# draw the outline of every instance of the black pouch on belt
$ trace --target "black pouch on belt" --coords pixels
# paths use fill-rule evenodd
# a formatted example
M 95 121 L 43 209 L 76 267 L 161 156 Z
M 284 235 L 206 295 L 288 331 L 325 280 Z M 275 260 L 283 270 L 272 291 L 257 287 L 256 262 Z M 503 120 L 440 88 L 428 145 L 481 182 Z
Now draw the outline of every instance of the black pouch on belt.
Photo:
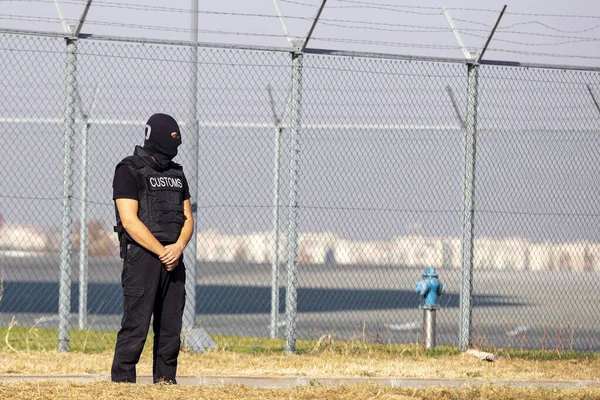
M 125 231 L 122 225 L 118 224 L 120 225 L 118 225 L 114 227 L 114 231 L 118 233 L 119 244 L 120 250 L 120 258 L 125 259 L 127 254 L 128 236 Z

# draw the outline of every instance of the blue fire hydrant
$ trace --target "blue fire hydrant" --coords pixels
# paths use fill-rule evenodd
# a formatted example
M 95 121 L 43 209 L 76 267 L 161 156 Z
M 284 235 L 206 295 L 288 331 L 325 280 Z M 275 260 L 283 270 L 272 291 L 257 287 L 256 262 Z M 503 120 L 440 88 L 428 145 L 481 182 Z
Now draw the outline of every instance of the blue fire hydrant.
M 444 286 L 439 279 L 433 267 L 427 267 L 424 274 L 422 275 L 423 279 L 415 284 L 414 290 L 421 296 L 422 302 L 419 308 L 428 309 L 433 309 L 438 307 L 437 301 L 439 296 L 443 294 L 444 290 Z
M 420 306 L 424 311 L 424 318 L 423 322 L 424 332 L 424 343 L 426 350 L 435 347 L 436 314 L 436 310 L 438 307 L 437 300 L 443 293 L 445 288 L 439 279 L 433 267 L 427 267 L 422 277 L 423 279 L 415 284 L 414 290 L 420 295 L 422 300 Z

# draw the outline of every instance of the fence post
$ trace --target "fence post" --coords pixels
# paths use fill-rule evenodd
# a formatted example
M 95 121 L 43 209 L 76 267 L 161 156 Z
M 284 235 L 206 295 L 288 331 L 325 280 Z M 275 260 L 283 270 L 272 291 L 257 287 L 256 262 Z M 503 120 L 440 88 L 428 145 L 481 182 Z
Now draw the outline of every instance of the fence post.
M 88 324 L 88 312 L 87 308 L 88 288 L 88 251 L 89 245 L 87 216 L 88 166 L 89 131 L 91 127 L 90 119 L 93 112 L 98 92 L 98 86 L 96 86 L 92 102 L 88 111 L 85 111 L 79 92 L 75 93 L 83 124 L 81 152 L 81 189 L 80 194 L 81 198 L 80 223 L 80 241 L 79 264 L 79 308 L 78 312 L 79 318 L 79 329 L 84 330 Z
M 466 351 L 471 343 L 472 297 L 472 283 L 474 240 L 474 218 L 476 149 L 478 93 L 478 64 L 468 63 L 467 108 L 465 123 L 464 181 L 463 202 L 463 220 L 461 246 L 461 265 L 460 312 L 459 345 L 461 351 Z
M 71 294 L 71 267 L 72 245 L 72 220 L 71 216 L 72 204 L 72 156 L 75 131 L 76 93 L 76 66 L 77 40 L 73 38 L 67 38 L 66 80 L 65 95 L 65 115 L 63 143 L 63 183 L 62 206 L 62 215 L 60 259 L 59 304 L 58 351 L 65 352 L 69 350 L 69 342 Z
M 84 116 L 84 124 L 82 136 L 82 140 L 81 193 L 80 240 L 79 263 L 79 308 L 78 312 L 79 320 L 79 329 L 86 329 L 88 323 L 87 312 L 88 271 L 88 236 L 87 213 L 88 157 L 88 143 L 89 129 L 90 125 L 88 121 L 88 116 Z
M 271 310 L 270 337 L 275 339 L 278 335 L 279 319 L 279 192 L 280 178 L 279 174 L 280 170 L 280 154 L 281 148 L 282 130 L 281 126 L 277 126 L 276 130 L 275 139 L 274 181 L 273 190 L 273 251 L 272 270 L 271 293 Z
M 291 142 L 289 175 L 288 233 L 287 268 L 285 310 L 286 308 L 285 352 L 289 354 L 296 352 L 296 327 L 297 301 L 297 262 L 298 244 L 299 182 L 300 144 L 302 93 L 302 67 L 303 53 L 293 52 L 292 57 L 292 78 L 291 101 Z
M 191 171 L 186 172 L 191 199 L 198 204 L 198 162 L 199 140 L 199 124 L 197 118 L 198 52 L 197 42 L 198 38 L 198 0 L 191 0 L 191 46 L 190 50 L 189 89 L 189 109 L 188 116 L 190 123 L 189 131 L 188 152 L 191 156 Z M 186 285 L 185 283 L 186 297 L 183 318 L 183 331 L 189 333 L 195 326 L 196 290 L 197 244 L 197 229 L 194 228 L 191 238 L 184 251 L 184 259 L 186 263 Z M 193 212 L 194 221 L 197 223 L 197 211 Z

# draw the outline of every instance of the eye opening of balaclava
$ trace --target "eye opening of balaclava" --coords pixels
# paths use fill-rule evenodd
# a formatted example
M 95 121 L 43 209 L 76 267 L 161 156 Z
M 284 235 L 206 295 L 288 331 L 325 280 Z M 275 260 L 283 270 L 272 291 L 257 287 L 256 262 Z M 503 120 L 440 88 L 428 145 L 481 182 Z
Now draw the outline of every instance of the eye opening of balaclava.
M 166 166 L 178 153 L 177 147 L 182 143 L 180 129 L 178 124 L 172 116 L 165 114 L 158 113 L 152 115 L 148 120 L 146 125 L 144 147 L 156 160 L 162 166 Z M 178 137 L 172 138 L 172 132 L 178 133 Z

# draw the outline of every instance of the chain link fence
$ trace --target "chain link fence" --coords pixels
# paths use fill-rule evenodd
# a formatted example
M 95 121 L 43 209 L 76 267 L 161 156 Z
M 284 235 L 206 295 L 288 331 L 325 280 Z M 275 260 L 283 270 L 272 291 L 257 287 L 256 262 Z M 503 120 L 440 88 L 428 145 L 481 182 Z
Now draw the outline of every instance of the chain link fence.
M 596 101 L 600 88 L 600 75 L 596 73 L 562 70 L 509 68 L 488 66 L 480 70 L 478 153 L 477 157 L 475 265 L 481 267 L 474 275 L 473 330 L 475 343 L 490 343 L 501 347 L 598 350 L 598 324 L 593 316 L 597 314 L 598 294 L 594 287 L 600 266 L 600 244 L 598 188 L 600 169 L 596 161 L 600 151 L 600 110 Z M 487 305 L 479 301 L 478 295 L 488 297 L 493 304 Z M 512 309 L 511 313 L 501 313 L 503 303 Z
M 204 328 L 220 344 L 248 343 L 240 338 L 286 338 L 286 348 L 293 352 L 295 339 L 318 339 L 324 335 L 386 343 L 417 343 L 422 341 L 423 316 L 414 287 L 426 267 L 435 267 L 446 288 L 437 313 L 437 343 L 563 350 L 599 350 L 598 297 L 594 284 L 600 273 L 600 249 L 598 201 L 600 134 L 600 72 L 484 65 L 468 68 L 462 63 L 316 54 L 293 54 L 276 50 L 199 47 L 197 53 L 186 45 L 86 39 L 66 43 L 64 38 L 4 33 L 0 35 L 0 81 L 5 91 L 0 107 L 0 162 L 4 174 L 0 184 L 0 256 L 2 283 L 0 327 L 14 345 L 33 344 L 49 348 L 113 347 L 122 312 L 121 261 L 118 257 L 112 189 L 113 167 L 143 141 L 144 122 L 156 111 L 175 115 L 182 127 L 183 146 L 178 157 L 190 182 L 196 215 L 196 239 L 186 257 L 189 276 L 185 326 Z

